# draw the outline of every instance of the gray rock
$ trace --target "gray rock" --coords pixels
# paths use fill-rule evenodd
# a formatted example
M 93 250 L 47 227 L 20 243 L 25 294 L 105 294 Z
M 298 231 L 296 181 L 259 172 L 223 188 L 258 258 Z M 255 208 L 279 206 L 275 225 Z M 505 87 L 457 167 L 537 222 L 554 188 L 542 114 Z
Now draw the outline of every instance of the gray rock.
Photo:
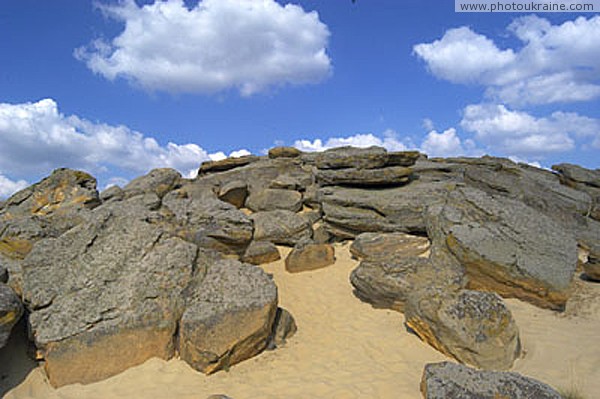
M 481 399 L 497 399 L 501 398 L 520 399 L 562 399 L 561 395 L 555 390 L 546 384 L 531 378 L 526 377 L 514 372 L 484 371 L 449 362 L 440 362 L 442 363 L 429 364 L 425 367 L 421 383 L 421 390 L 424 399 L 476 398 Z
M 456 292 L 427 287 L 409 294 L 405 309 L 406 324 L 423 340 L 439 351 L 461 362 L 476 366 L 480 368 L 505 370 L 511 368 L 515 359 L 520 355 L 520 343 L 518 330 L 512 315 L 498 295 L 479 291 L 463 290 Z
M 181 174 L 176 170 L 168 168 L 163 168 L 159 169 L 153 169 L 146 175 L 138 177 L 127 184 L 123 189 L 127 198 L 142 194 L 150 193 L 154 193 L 160 198 L 164 197 L 168 192 L 181 186 L 182 180 Z
M 360 169 L 354 168 L 321 170 L 317 171 L 316 176 L 317 182 L 322 186 L 338 185 L 342 186 L 365 187 L 389 187 L 393 186 L 404 185 L 408 183 L 413 171 L 409 168 L 401 166 L 394 166 L 377 169 Z
M 551 168 L 559 173 L 566 183 L 573 182 L 578 183 L 582 183 L 586 185 L 595 187 L 600 188 L 600 169 L 593 170 L 584 168 L 580 166 L 566 163 L 561 163 L 563 164 L 553 165 Z
M 233 169 L 247 165 L 254 162 L 257 162 L 260 158 L 251 154 L 246 156 L 238 157 L 233 158 L 233 157 L 217 161 L 206 161 L 201 164 L 198 175 L 200 175 L 211 173 L 227 171 Z
M 370 169 L 381 168 L 387 163 L 388 159 L 387 151 L 383 148 L 374 146 L 367 148 L 345 147 L 334 148 L 316 154 L 315 160 L 315 164 L 318 169 L 340 169 L 349 168 Z
M 273 325 L 273 330 L 268 342 L 267 348 L 271 350 L 282 346 L 286 343 L 287 339 L 292 337 L 297 332 L 297 326 L 293 317 L 288 311 L 282 308 L 278 308 L 276 314 Z
M 31 330 L 35 343 L 45 360 L 45 367 L 50 383 L 56 387 L 74 383 L 90 383 L 104 379 L 144 362 L 151 357 L 170 358 L 174 352 L 174 335 L 184 307 L 182 292 L 191 279 L 198 253 L 197 246 L 166 234 L 160 213 L 147 209 L 148 201 L 141 195 L 126 201 L 109 203 L 95 210 L 89 221 L 79 225 L 57 238 L 49 238 L 39 241 L 23 263 L 24 282 L 23 291 L 24 301 L 29 305 Z
M 329 266 L 335 263 L 335 254 L 333 246 L 330 244 L 319 244 L 312 242 L 299 242 L 292 250 L 285 259 L 285 267 L 288 272 L 295 273 L 319 269 Z
M 405 304 L 410 293 L 416 290 L 428 287 L 438 287 L 451 291 L 463 288 L 466 282 L 463 277 L 463 271 L 459 268 L 453 268 L 446 265 L 433 264 L 429 258 L 414 257 L 400 257 L 396 258 L 362 261 L 357 268 L 353 270 L 350 276 L 350 281 L 354 289 L 354 294 L 361 300 L 371 304 L 376 308 L 386 308 L 404 312 Z
M 237 208 L 241 208 L 244 206 L 246 199 L 248 195 L 248 188 L 246 183 L 242 181 L 238 180 L 234 180 L 224 184 L 220 189 L 218 196 L 220 200 L 227 202 L 233 205 Z
M 11 288 L 3 283 L 0 283 L 0 348 L 4 347 L 8 340 L 13 327 L 19 320 L 23 313 L 23 307 L 20 300 Z
M 264 264 L 276 261 L 281 258 L 280 254 L 277 248 L 273 243 L 266 241 L 252 241 L 246 250 L 243 257 L 241 261 L 256 265 Z
M 195 369 L 208 374 L 228 368 L 232 365 L 256 355 L 266 348 L 272 329 L 277 307 L 277 288 L 269 276 L 260 268 L 230 260 L 224 260 L 209 266 L 205 276 L 198 276 L 186 291 L 187 306 L 180 323 L 180 357 Z
M 399 151 L 397 152 L 388 152 L 388 157 L 386 165 L 391 166 L 401 166 L 408 167 L 414 165 L 418 160 L 422 158 L 426 159 L 427 156 L 416 151 Z
M 570 292 L 570 286 L 577 263 L 577 242 L 561 225 L 542 213 L 518 201 L 500 196 L 492 196 L 474 188 L 462 187 L 451 192 L 444 206 L 429 208 L 429 216 L 434 221 L 429 226 L 429 237 L 437 236 L 444 241 L 448 249 L 465 268 L 470 288 L 493 291 L 508 297 L 516 297 L 543 307 L 563 309 Z
M 362 233 L 356 237 L 350 247 L 350 251 L 353 256 L 362 259 L 376 260 L 379 259 L 396 259 L 404 257 L 410 257 L 422 255 L 428 251 L 431 245 L 430 241 L 426 237 L 411 235 L 404 233 Z
M 0 283 L 7 283 L 9 278 L 8 273 L 8 271 L 4 266 L 0 265 Z
M 100 193 L 100 198 L 102 202 L 107 202 L 113 200 L 117 201 L 122 200 L 125 196 L 123 189 L 116 185 L 113 185 Z
M 304 190 L 314 182 L 310 175 L 291 176 L 286 174 L 281 175 L 270 183 L 268 188 L 274 189 L 295 190 Z
M 295 147 L 274 147 L 269 150 L 268 153 L 269 158 L 273 159 L 278 158 L 294 158 L 298 157 L 303 153 Z
M 313 239 L 312 237 L 313 242 L 317 243 L 318 244 L 323 244 L 330 243 L 332 238 L 331 234 L 328 231 L 324 225 L 320 223 L 315 224 L 317 225 L 313 225 Z
M 297 191 L 281 189 L 266 189 L 261 191 L 251 193 L 246 202 L 246 207 L 255 212 L 262 211 L 285 210 L 296 212 L 300 211 L 302 208 L 302 195 Z
M 277 211 L 259 212 L 250 215 L 250 219 L 254 222 L 254 241 L 269 241 L 276 244 L 287 245 L 293 245 L 305 239 L 309 239 L 312 235 L 311 227 L 307 220 L 299 215 L 290 211 L 278 210 Z

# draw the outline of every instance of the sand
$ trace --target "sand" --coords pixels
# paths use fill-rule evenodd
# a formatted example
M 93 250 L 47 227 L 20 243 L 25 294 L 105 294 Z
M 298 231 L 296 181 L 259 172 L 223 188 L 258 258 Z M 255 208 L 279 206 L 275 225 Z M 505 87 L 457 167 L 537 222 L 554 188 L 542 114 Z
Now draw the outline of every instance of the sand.
M 0 351 L 0 375 L 6 399 L 45 398 L 101 398 L 106 399 L 129 398 L 164 398 L 203 399 L 212 394 L 226 394 L 235 399 L 306 398 L 350 399 L 355 398 L 420 398 L 419 383 L 425 363 L 447 360 L 443 356 L 406 331 L 401 314 L 387 310 L 376 310 L 354 298 L 348 276 L 358 263 L 350 258 L 348 244 L 336 246 L 337 264 L 324 269 L 296 274 L 286 273 L 282 260 L 263 266 L 266 271 L 273 274 L 279 290 L 280 304 L 294 315 L 299 329 L 283 348 L 267 352 L 231 368 L 229 372 L 221 372 L 207 377 L 195 371 L 180 360 L 163 361 L 154 359 L 107 380 L 86 386 L 74 385 L 55 390 L 48 385 L 42 371 L 27 360 L 22 346 L 13 345 Z M 515 371 L 543 380 L 558 388 L 576 388 L 588 398 L 594 398 L 600 390 L 600 346 L 597 341 L 600 330 L 600 285 L 578 280 L 578 290 L 568 311 L 561 315 L 512 300 L 508 302 L 520 329 L 525 355 L 515 365 Z M 290 250 L 282 248 L 283 256 Z

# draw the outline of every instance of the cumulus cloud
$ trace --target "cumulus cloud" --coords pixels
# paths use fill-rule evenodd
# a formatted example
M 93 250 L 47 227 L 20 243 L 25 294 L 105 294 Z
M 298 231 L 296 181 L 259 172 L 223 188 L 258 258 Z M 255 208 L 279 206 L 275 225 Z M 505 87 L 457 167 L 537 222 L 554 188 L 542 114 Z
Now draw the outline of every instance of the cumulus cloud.
M 293 146 L 303 151 L 308 152 L 322 151 L 333 148 L 347 146 L 359 147 L 363 148 L 373 146 L 378 146 L 383 147 L 390 151 L 403 151 L 408 149 L 407 145 L 403 142 L 397 139 L 396 134 L 391 131 L 385 131 L 382 139 L 370 133 L 368 134 L 358 134 L 346 137 L 336 137 L 330 138 L 325 141 L 321 139 L 316 139 L 312 141 L 303 139 L 294 141 Z
M 457 133 L 455 128 L 450 128 L 440 133 L 434 130 L 430 131 L 426 136 L 421 145 L 420 151 L 434 157 L 446 157 L 466 155 L 467 156 L 477 156 L 482 155 L 480 150 L 476 146 L 475 142 L 471 139 L 461 140 Z
M 467 131 L 474 133 L 477 140 L 495 149 L 517 156 L 542 157 L 550 153 L 565 152 L 574 149 L 577 139 L 593 141 L 598 139 L 600 132 L 600 121 L 574 113 L 554 112 L 548 117 L 536 117 L 526 112 L 511 110 L 504 105 L 492 104 L 478 104 L 466 106 L 460 126 Z
M 194 177 L 200 162 L 221 156 L 217 154 L 210 154 L 198 145 L 169 143 L 162 146 L 154 138 L 146 136 L 127 127 L 93 123 L 76 116 L 65 116 L 59 112 L 57 103 L 51 98 L 32 103 L 14 104 L 0 103 L 0 170 L 5 176 L 18 175 L 35 175 L 44 174 L 55 168 L 63 166 L 88 170 L 93 173 L 109 173 L 116 168 L 128 174 L 141 174 L 158 167 L 169 167 L 179 170 L 185 177 Z M 21 181 L 13 182 L 0 175 L 0 184 L 3 195 L 21 188 L 25 183 Z M 233 155 L 248 154 L 247 150 L 239 150 Z M 124 182 L 117 179 L 110 182 Z
M 595 16 L 587 19 L 582 17 L 553 26 L 548 20 L 535 16 L 518 17 L 507 29 L 521 42 L 522 47 L 514 49 L 501 49 L 490 39 L 466 27 L 448 30 L 441 39 L 428 43 L 414 45 L 414 53 L 424 61 L 435 76 L 455 83 L 478 84 L 487 88 L 486 93 L 490 99 L 506 103 L 516 107 L 531 105 L 591 100 L 600 97 L 600 46 L 600 16 Z
M 139 7 L 134 0 L 125 0 L 116 5 L 101 7 L 106 14 L 125 24 L 124 30 L 109 42 L 100 39 L 75 51 L 75 56 L 86 63 L 91 70 L 110 80 L 122 77 L 145 89 L 172 92 L 212 93 L 234 88 L 239 90 L 242 95 L 251 95 L 271 87 L 287 84 L 316 83 L 331 74 L 331 62 L 326 50 L 330 33 L 327 26 L 321 22 L 316 12 L 306 12 L 299 6 L 291 4 L 281 5 L 273 0 L 204 0 L 189 9 L 182 0 L 159 1 Z
M 30 184 L 23 180 L 14 181 L 1 174 L 0 173 L 0 199 L 7 197 L 16 192 L 25 188 Z

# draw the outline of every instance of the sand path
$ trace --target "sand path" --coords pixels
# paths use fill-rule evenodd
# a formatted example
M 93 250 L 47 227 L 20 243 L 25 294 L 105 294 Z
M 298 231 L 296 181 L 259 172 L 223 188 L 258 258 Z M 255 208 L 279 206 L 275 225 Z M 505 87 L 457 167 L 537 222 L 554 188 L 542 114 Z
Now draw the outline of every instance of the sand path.
M 0 351 L 0 374 L 14 386 L 4 397 L 9 399 L 44 398 L 80 399 L 157 398 L 204 399 L 211 394 L 224 393 L 235 399 L 306 398 L 350 399 L 355 398 L 420 398 L 419 383 L 423 367 L 426 363 L 445 360 L 443 356 L 406 331 L 401 314 L 386 310 L 376 310 L 354 298 L 348 277 L 358 262 L 351 260 L 347 244 L 336 246 L 337 264 L 325 269 L 292 275 L 285 272 L 282 260 L 262 267 L 273 274 L 279 290 L 280 304 L 294 315 L 299 331 L 283 348 L 263 354 L 233 367 L 230 372 L 221 372 L 209 377 L 196 372 L 180 360 L 163 361 L 155 359 L 102 382 L 85 386 L 74 385 L 55 390 L 48 386 L 40 369 L 35 368 L 23 375 L 17 370 L 28 365 L 22 353 Z M 574 385 L 590 399 L 600 390 L 600 347 L 597 342 L 600 325 L 599 308 L 589 308 L 589 302 L 600 304 L 600 286 L 583 282 L 586 295 L 577 297 L 588 304 L 586 316 L 561 316 L 512 300 L 508 301 L 519 326 L 527 355 L 515 365 L 517 371 L 543 380 L 557 387 L 567 387 Z M 17 357 L 19 368 L 7 369 L 8 356 L 13 356 L 12 365 Z M 284 257 L 288 250 L 282 249 Z

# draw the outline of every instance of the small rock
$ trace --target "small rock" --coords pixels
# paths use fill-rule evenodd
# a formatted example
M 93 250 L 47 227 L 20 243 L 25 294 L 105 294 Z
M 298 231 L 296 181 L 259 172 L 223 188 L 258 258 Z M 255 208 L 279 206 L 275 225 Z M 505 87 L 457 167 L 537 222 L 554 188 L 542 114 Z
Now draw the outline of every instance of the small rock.
M 277 248 L 273 243 L 266 241 L 252 241 L 246 250 L 241 261 L 256 265 L 264 264 L 276 261 L 281 258 L 280 254 Z
M 19 320 L 23 313 L 23 307 L 21 302 L 18 297 L 10 287 L 0 282 L 0 348 L 4 347 L 4 346 L 8 340 L 13 327 Z
M 255 193 L 251 193 L 246 201 L 246 207 L 255 212 L 262 211 L 285 210 L 296 212 L 300 211 L 302 208 L 302 194 L 296 191 L 280 189 L 266 189 Z
M 319 223 L 317 223 L 317 224 L 313 226 L 313 240 L 315 243 L 322 244 L 330 243 L 332 237 L 331 235 L 323 224 Z
M 494 293 L 466 290 L 451 293 L 445 290 L 426 287 L 410 294 L 406 303 L 405 312 L 406 324 L 424 341 L 446 355 L 454 358 L 461 362 L 485 369 L 505 370 L 511 368 L 515 359 L 520 355 L 520 343 L 518 330 L 512 315 L 500 297 Z
M 285 344 L 286 340 L 294 335 L 297 331 L 297 327 L 294 319 L 292 315 L 286 310 L 282 308 L 278 308 L 273 325 L 273 329 L 268 346 L 269 349 L 274 349 L 281 346 Z
M 220 188 L 218 196 L 220 200 L 227 202 L 233 205 L 239 209 L 243 207 L 245 202 L 248 195 L 248 188 L 246 183 L 242 181 L 238 180 L 234 180 L 225 184 Z
M 593 247 L 590 251 L 588 255 L 588 261 L 584 265 L 584 271 L 587 277 L 595 281 L 600 281 L 600 248 Z
M 232 399 L 232 398 L 226 395 L 220 394 L 214 394 L 216 395 L 211 395 L 206 399 Z
M 302 240 L 309 239 L 312 235 L 311 227 L 307 220 L 301 216 L 290 211 L 280 210 L 265 212 L 257 212 L 249 216 L 254 223 L 254 241 L 269 241 L 276 244 L 285 245 L 293 245 Z
M 285 260 L 286 271 L 294 273 L 318 269 L 331 265 L 335 263 L 335 256 L 333 246 L 329 244 L 303 243 L 296 245 Z
M 268 153 L 269 158 L 273 159 L 280 158 L 294 158 L 298 157 L 303 153 L 295 147 L 274 147 L 269 150 Z
M 111 200 L 121 200 L 123 199 L 125 194 L 123 190 L 118 186 L 117 185 L 113 185 L 100 193 L 100 198 L 102 202 L 107 202 Z
M 396 259 L 402 257 L 420 256 L 429 250 L 431 243 L 426 237 L 410 235 L 403 233 L 362 233 L 356 237 L 350 248 L 352 255 L 360 259 L 367 259 L 371 260 L 382 259 Z
M 456 398 L 499 399 L 503 398 L 516 399 L 559 399 L 563 398 L 558 392 L 546 384 L 531 378 L 526 377 L 514 372 L 483 371 L 470 368 L 466 366 L 449 362 L 443 362 L 432 364 L 426 364 L 421 383 L 421 390 L 424 399 L 447 399 Z

